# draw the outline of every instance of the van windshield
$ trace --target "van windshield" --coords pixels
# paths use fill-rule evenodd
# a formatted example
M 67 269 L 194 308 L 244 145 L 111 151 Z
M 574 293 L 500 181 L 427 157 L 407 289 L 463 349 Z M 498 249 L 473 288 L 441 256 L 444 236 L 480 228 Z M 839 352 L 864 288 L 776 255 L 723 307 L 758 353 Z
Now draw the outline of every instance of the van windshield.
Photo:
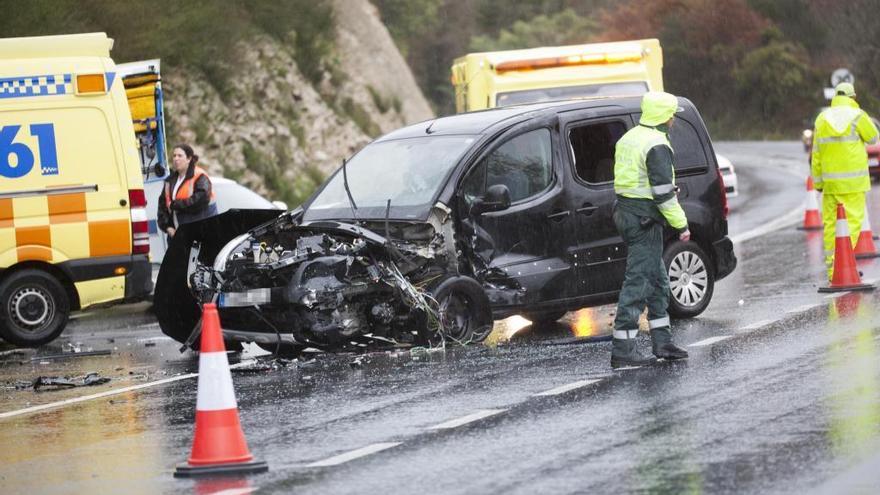
M 353 213 L 346 192 L 341 168 L 331 178 L 308 206 L 303 220 L 366 218 L 385 218 L 387 200 L 391 201 L 390 218 L 405 219 L 426 218 L 435 198 L 450 172 L 465 152 L 477 138 L 473 136 L 431 136 L 375 142 L 368 145 L 355 155 L 346 165 L 349 188 L 358 212 Z
M 496 106 L 500 107 L 521 104 L 589 97 L 632 96 L 640 96 L 648 91 L 647 83 L 643 81 L 633 81 L 628 82 L 544 88 L 498 93 L 496 100 Z

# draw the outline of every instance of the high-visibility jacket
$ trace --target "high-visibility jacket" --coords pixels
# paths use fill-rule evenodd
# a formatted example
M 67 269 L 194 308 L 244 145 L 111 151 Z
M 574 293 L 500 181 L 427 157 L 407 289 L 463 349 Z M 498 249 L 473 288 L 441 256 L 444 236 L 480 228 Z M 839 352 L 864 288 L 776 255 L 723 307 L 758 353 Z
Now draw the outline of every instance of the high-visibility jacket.
M 188 169 L 180 186 L 174 194 L 173 189 L 178 177 L 178 173 L 173 173 L 166 179 L 157 210 L 157 222 L 160 229 L 164 232 L 169 227 L 176 227 L 182 224 L 194 222 L 217 214 L 217 209 L 214 192 L 209 177 L 205 171 L 199 167 L 191 165 Z
M 832 99 L 831 108 L 821 112 L 815 121 L 811 162 L 811 174 L 816 188 L 830 194 L 840 194 L 869 191 L 870 183 L 865 145 L 877 142 L 879 132 L 865 111 L 860 109 L 856 101 L 849 97 L 838 95 Z
M 650 170 L 649 155 L 652 149 L 658 146 L 668 148 L 669 157 L 674 152 L 666 134 L 653 127 L 638 125 L 626 133 L 616 144 L 614 175 L 614 188 L 617 195 L 626 198 L 639 199 L 652 201 L 671 227 L 680 230 L 687 229 L 687 218 L 677 199 L 674 182 L 674 170 L 671 162 L 653 166 L 655 170 Z

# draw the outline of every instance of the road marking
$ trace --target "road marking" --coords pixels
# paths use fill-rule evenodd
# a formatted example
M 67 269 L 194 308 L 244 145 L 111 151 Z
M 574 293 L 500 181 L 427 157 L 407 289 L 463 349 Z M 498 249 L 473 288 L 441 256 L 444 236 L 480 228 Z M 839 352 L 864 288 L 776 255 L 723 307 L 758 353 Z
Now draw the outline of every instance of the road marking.
M 533 396 L 538 397 L 559 395 L 573 390 L 587 386 L 594 383 L 602 381 L 598 379 L 591 379 L 589 380 L 582 380 L 558 387 L 539 393 L 533 394 Z
M 842 291 L 844 292 L 839 292 L 830 294 L 825 296 L 824 295 L 825 299 L 835 299 L 840 297 L 846 294 L 850 293 L 850 291 Z
M 806 304 L 786 311 L 786 314 L 793 314 L 802 313 L 810 310 L 818 306 L 817 304 Z
M 452 429 L 489 417 L 508 411 L 505 409 L 488 409 L 478 411 L 472 414 L 455 419 L 436 425 L 426 428 L 429 430 Z
M 688 345 L 688 347 L 694 347 L 707 346 L 727 339 L 733 337 L 730 335 L 725 335 L 721 336 L 717 336 L 708 338 Z
M 400 445 L 403 442 L 383 442 L 369 445 L 365 447 L 319 461 L 307 465 L 306 467 L 326 467 L 339 465 L 359 458 L 386 450 Z
M 199 373 L 189 373 L 152 382 L 110 390 L 90 395 L 72 398 L 52 403 L 40 405 L 12 411 L 0 413 L 0 420 L 34 413 L 54 408 L 62 407 L 101 398 L 122 394 L 155 386 L 192 378 L 197 377 Z M 247 365 L 253 365 L 252 360 L 231 365 L 230 369 L 238 368 Z
M 775 323 L 776 320 L 762 320 L 740 328 L 738 331 L 751 331 Z
M 806 206 L 806 200 L 799 205 L 799 206 L 773 221 L 740 234 L 729 237 L 734 244 L 738 244 L 794 224 L 798 223 L 798 219 L 802 218 L 803 212 Z
M 248 495 L 254 493 L 259 489 L 256 487 L 243 487 L 241 488 L 233 488 L 211 493 L 211 495 Z

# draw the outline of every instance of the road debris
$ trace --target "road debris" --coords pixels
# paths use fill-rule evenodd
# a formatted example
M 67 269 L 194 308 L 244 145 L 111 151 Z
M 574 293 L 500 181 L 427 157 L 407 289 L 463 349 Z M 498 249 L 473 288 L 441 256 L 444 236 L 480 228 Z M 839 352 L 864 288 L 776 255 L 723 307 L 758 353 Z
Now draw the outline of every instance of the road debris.
M 40 361 L 43 365 L 43 361 L 57 359 L 65 359 L 82 357 L 110 355 L 112 351 L 108 349 L 105 350 L 74 352 L 51 355 L 36 356 L 30 360 L 33 361 Z
M 72 377 L 65 376 L 61 377 L 57 376 L 41 376 L 30 382 L 17 382 L 14 387 L 19 390 L 32 389 L 35 391 L 53 391 L 85 386 L 92 386 L 104 384 L 112 380 L 109 378 L 100 376 L 97 372 L 92 372 L 82 376 Z

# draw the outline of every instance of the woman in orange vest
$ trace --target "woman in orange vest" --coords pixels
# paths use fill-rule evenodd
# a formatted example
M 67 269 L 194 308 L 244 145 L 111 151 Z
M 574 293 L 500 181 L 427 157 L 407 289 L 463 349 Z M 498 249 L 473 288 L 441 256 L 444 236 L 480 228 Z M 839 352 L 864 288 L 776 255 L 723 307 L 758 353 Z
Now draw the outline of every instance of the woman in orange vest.
M 197 221 L 218 214 L 210 179 L 205 171 L 196 165 L 199 158 L 188 144 L 178 144 L 173 148 L 172 157 L 172 172 L 165 180 L 164 186 L 158 201 L 157 220 L 159 228 L 168 234 L 169 238 L 173 237 L 180 225 Z

